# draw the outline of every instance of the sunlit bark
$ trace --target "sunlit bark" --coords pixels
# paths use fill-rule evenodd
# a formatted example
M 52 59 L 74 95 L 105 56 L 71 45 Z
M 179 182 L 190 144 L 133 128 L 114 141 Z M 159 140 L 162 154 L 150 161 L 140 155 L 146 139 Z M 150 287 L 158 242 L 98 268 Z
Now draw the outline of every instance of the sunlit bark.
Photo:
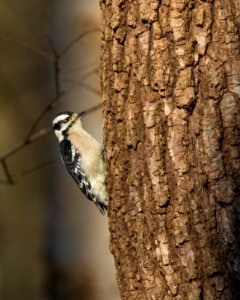
M 239 129 L 240 107 L 240 57 L 238 1 L 211 1 L 101 0 L 102 20 L 102 85 L 104 98 L 105 142 L 108 174 L 107 183 L 109 194 L 109 223 L 111 235 L 110 247 L 115 259 L 118 283 L 122 299 L 240 299 L 240 281 L 239 230 L 240 133 Z

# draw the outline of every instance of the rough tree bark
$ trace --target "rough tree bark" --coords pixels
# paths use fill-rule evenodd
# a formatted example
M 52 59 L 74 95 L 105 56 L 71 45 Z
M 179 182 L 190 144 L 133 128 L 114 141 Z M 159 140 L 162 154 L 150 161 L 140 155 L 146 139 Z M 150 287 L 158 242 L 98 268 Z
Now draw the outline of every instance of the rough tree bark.
M 105 141 L 108 174 L 107 183 L 109 194 L 109 224 L 111 236 L 110 247 L 115 259 L 118 283 L 122 299 L 130 300 L 159 299 L 228 299 L 240 299 L 240 271 L 239 232 L 240 194 L 239 190 L 240 172 L 240 72 L 239 13 L 240 1 L 222 0 L 209 1 L 163 0 L 101 0 L 102 20 L 102 52 L 101 73 L 104 99 Z

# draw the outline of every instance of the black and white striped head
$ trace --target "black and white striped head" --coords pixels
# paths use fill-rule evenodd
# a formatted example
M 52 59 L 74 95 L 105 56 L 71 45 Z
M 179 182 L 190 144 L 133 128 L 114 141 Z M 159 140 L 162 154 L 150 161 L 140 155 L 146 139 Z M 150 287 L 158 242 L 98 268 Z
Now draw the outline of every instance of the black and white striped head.
M 72 127 L 76 125 L 82 127 L 81 120 L 81 115 L 82 117 L 83 113 L 77 113 L 66 111 L 64 112 L 58 113 L 55 117 L 53 121 L 53 129 L 58 140 L 61 141 L 68 135 L 68 130 Z

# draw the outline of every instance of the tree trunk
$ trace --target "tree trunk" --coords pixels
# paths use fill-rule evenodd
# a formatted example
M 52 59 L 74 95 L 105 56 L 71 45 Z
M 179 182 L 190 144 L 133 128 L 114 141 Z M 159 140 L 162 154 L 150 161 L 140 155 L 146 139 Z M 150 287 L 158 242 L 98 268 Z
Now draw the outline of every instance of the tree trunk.
M 239 190 L 240 172 L 240 72 L 239 16 L 240 1 L 217 0 L 213 1 L 101 0 L 103 41 L 101 70 L 104 105 L 105 133 L 104 137 L 108 175 L 106 183 L 109 191 L 109 224 L 111 236 L 110 247 L 115 259 L 118 283 L 122 299 L 130 300 L 159 299 L 207 299 L 240 299 L 240 271 L 239 232 L 240 194 Z

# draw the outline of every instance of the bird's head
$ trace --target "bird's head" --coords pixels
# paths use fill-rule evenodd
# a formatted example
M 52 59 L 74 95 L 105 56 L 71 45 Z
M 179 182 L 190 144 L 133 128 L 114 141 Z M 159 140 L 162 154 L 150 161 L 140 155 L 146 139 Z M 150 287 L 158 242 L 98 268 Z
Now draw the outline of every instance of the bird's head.
M 81 127 L 82 127 L 81 120 L 81 118 L 84 113 L 85 112 L 78 113 L 66 111 L 64 112 L 58 113 L 55 117 L 53 121 L 53 129 L 55 133 L 55 134 L 59 141 L 62 141 L 68 134 L 69 129 L 74 126 L 77 125 Z

